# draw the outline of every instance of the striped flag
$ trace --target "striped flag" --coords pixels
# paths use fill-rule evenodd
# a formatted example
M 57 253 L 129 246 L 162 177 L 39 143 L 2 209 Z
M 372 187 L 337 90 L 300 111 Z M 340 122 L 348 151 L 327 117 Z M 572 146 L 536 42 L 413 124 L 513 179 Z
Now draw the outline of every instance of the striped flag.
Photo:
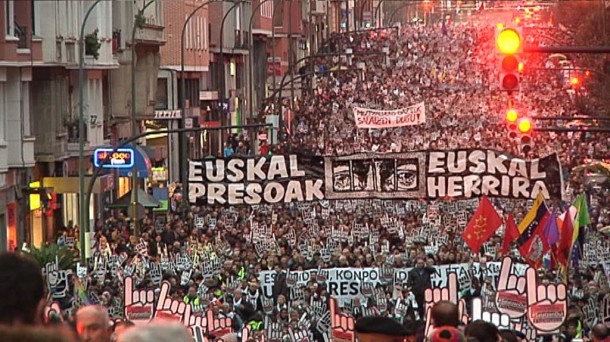
M 517 244 L 522 257 L 527 260 L 529 264 L 535 267 L 539 267 L 542 263 L 544 254 L 551 249 L 544 233 L 544 228 L 551 217 L 551 214 L 547 206 L 541 193 L 539 193 L 532 207 L 518 227 L 519 233 L 520 234 L 517 240 Z

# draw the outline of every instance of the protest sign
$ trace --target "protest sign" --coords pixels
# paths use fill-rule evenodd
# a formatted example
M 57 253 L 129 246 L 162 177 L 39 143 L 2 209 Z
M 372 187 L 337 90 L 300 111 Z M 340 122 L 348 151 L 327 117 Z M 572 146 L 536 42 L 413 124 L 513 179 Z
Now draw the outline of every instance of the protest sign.
M 382 275 L 388 272 L 388 268 L 383 267 L 383 273 L 381 268 L 332 268 L 326 270 L 326 286 L 330 295 L 336 298 L 339 306 L 343 306 L 347 301 L 357 297 L 362 298 L 372 293 L 368 287 L 374 288 L 382 284 Z M 432 276 L 432 285 L 438 287 L 447 286 L 449 273 L 455 273 L 458 278 L 468 276 L 471 271 L 474 277 L 479 277 L 481 273 L 480 265 L 476 263 L 472 265 L 465 263 L 458 264 L 435 266 L 436 271 Z M 304 286 L 310 281 L 316 281 L 318 270 L 309 270 L 307 271 L 291 271 L 287 277 L 291 286 Z M 264 295 L 271 297 L 276 275 L 275 271 L 260 271 L 259 279 Z M 393 268 L 393 284 L 403 284 L 407 282 L 408 274 L 412 268 Z M 485 267 L 485 275 L 491 278 L 495 285 L 500 273 L 500 262 L 490 262 Z M 512 269 L 515 274 L 524 275 L 527 264 L 513 264 Z
M 358 128 L 370 128 L 375 129 L 390 128 L 417 125 L 422 124 L 426 122 L 425 109 L 425 105 L 423 101 L 415 105 L 399 109 L 389 110 L 379 110 L 356 107 L 353 111 L 354 115 L 354 119 Z

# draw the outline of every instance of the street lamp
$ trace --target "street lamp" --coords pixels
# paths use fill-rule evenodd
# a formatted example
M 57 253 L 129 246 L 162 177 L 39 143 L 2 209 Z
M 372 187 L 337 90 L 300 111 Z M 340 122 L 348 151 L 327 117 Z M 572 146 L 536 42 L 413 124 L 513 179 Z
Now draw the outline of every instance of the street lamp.
M 82 263 L 85 264 L 85 226 L 88 225 L 86 221 L 86 214 L 89 209 L 84 207 L 86 202 L 84 197 L 85 191 L 85 167 L 84 146 L 85 142 L 84 137 L 85 126 L 84 121 L 84 59 L 85 51 L 84 32 L 86 23 L 92 11 L 102 0 L 96 0 L 91 6 L 86 13 L 80 28 L 80 34 L 79 38 L 80 42 L 79 51 L 79 79 L 78 83 L 79 89 L 79 214 L 80 236 L 80 258 Z
M 249 41 L 251 46 L 249 57 L 249 69 L 248 67 L 249 75 L 249 95 L 248 101 L 250 109 L 250 114 L 249 116 L 251 120 L 254 115 L 254 104 L 253 100 L 254 78 L 253 66 L 254 62 L 254 54 L 253 27 L 253 20 L 254 16 L 261 6 L 265 3 L 272 0 L 261 0 L 255 8 L 251 11 L 251 15 L 249 19 L 249 33 L 250 37 Z M 276 8 L 274 6 L 272 17 L 272 27 L 273 25 L 273 16 L 274 18 Z
M 136 65 L 136 46 L 137 44 L 135 40 L 136 28 L 140 27 L 138 19 L 144 15 L 144 11 L 152 4 L 156 2 L 156 0 L 151 0 L 143 6 L 138 12 L 134 19 L 132 30 L 131 43 L 131 130 L 132 136 L 138 135 L 136 115 L 136 79 L 135 75 L 136 73 L 135 69 Z M 137 214 L 138 196 L 139 185 L 138 184 L 138 172 L 134 162 L 134 167 L 132 171 L 132 181 L 131 202 L 132 216 L 134 227 L 134 235 L 138 236 L 139 231 Z
M 181 94 L 180 98 L 181 116 L 179 128 L 184 129 L 186 128 L 186 95 L 185 91 L 186 87 L 185 70 L 185 35 L 187 26 L 192 17 L 201 9 L 211 3 L 218 2 L 226 2 L 226 0 L 207 0 L 197 7 L 189 14 L 184 23 L 181 33 Z M 188 197 L 188 167 L 182 164 L 188 160 L 187 154 L 186 133 L 182 131 L 179 134 L 179 157 L 180 181 L 183 187 L 183 194 Z
M 375 22 L 375 26 L 377 27 L 377 25 L 381 25 L 381 19 L 382 18 L 378 17 L 380 12 L 379 11 L 381 7 L 382 3 L 386 0 L 380 0 L 375 10 L 374 18 Z
M 218 74 L 217 73 L 219 79 L 217 83 L 219 90 L 219 94 L 220 102 L 223 106 L 224 109 L 225 91 L 225 75 L 224 73 L 225 69 L 223 44 L 224 46 L 224 25 L 226 20 L 228 16 L 231 12 L 245 1 L 240 0 L 236 0 L 233 4 L 227 11 L 224 15 L 221 22 L 220 31 L 219 63 Z M 226 120 L 225 113 L 223 112 L 220 117 L 221 125 Z

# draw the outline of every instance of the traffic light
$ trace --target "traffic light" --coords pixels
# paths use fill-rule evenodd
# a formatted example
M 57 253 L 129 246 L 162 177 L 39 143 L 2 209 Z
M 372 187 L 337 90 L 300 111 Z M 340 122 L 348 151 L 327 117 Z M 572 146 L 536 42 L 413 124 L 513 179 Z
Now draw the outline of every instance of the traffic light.
M 518 129 L 521 134 L 520 139 L 520 150 L 527 156 L 532 149 L 532 139 L 531 134 L 533 129 L 533 125 L 530 119 L 526 118 L 523 118 L 518 121 Z
M 518 135 L 517 131 L 518 115 L 517 111 L 513 109 L 509 109 L 506 113 L 506 116 L 505 116 L 509 130 L 508 137 L 512 140 L 516 139 Z
M 520 28 L 514 27 L 509 27 L 497 26 L 496 31 L 496 51 L 500 58 L 500 88 L 505 91 L 511 92 L 517 90 L 519 86 L 519 81 L 520 63 L 517 56 L 522 52 L 523 48 L 522 43 L 522 32 Z

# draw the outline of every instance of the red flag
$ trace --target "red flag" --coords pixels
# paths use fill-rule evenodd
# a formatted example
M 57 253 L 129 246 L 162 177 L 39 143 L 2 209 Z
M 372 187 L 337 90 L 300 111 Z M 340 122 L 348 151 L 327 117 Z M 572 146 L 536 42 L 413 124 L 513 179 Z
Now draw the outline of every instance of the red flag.
M 504 235 L 502 250 L 501 252 L 503 255 L 508 253 L 510 249 L 510 244 L 516 240 L 520 235 L 513 216 L 512 213 L 508 213 L 506 220 L 506 225 Z
M 473 251 L 478 253 L 481 247 L 497 230 L 502 225 L 502 220 L 486 196 L 483 196 L 477 209 L 474 215 L 468 224 L 462 236 L 463 240 L 468 244 Z
M 561 228 L 559 241 L 555 250 L 555 257 L 560 264 L 566 269 L 570 258 L 570 254 L 572 246 L 572 237 L 574 228 L 570 211 L 568 210 L 565 215 Z

